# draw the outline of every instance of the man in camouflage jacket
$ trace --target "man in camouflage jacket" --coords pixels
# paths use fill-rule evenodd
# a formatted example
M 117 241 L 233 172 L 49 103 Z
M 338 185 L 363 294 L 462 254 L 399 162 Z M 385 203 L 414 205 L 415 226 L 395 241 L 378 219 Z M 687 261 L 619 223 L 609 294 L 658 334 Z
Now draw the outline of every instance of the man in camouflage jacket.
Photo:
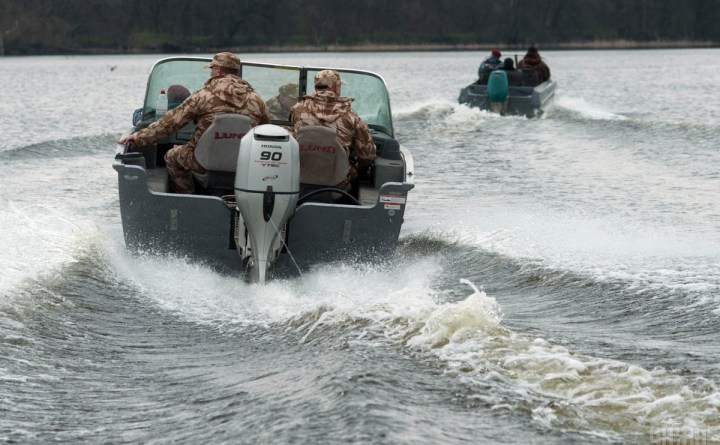
M 281 120 L 288 120 L 291 108 L 298 102 L 298 87 L 297 83 L 287 83 L 279 88 L 277 95 L 267 100 L 266 105 L 268 108 L 272 119 Z
M 145 147 L 180 129 L 190 122 L 194 122 L 196 127 L 193 136 L 187 144 L 176 146 L 168 151 L 164 157 L 170 178 L 172 189 L 178 193 L 194 193 L 194 185 L 192 172 L 205 173 L 205 169 L 199 164 L 194 155 L 195 147 L 199 139 L 212 122 L 218 113 L 237 113 L 249 116 L 252 126 L 270 123 L 270 115 L 264 102 L 248 83 L 236 75 L 240 67 L 240 59 L 229 51 L 215 54 L 211 63 L 204 66 L 211 69 L 211 73 L 203 88 L 193 94 L 180 105 L 146 128 L 120 139 L 118 143 L 134 142 L 138 147 Z
M 337 71 L 331 70 L 322 70 L 314 77 L 315 92 L 305 95 L 299 103 L 293 107 L 291 111 L 290 120 L 293 125 L 294 135 L 297 136 L 299 128 L 305 125 L 317 125 L 329 127 L 335 129 L 338 141 L 344 148 L 350 159 L 351 167 L 347 179 L 337 186 L 341 188 L 358 177 L 358 169 L 364 169 L 371 165 L 376 156 L 376 148 L 367 125 L 351 107 L 352 98 L 340 96 L 341 86 L 344 82 Z

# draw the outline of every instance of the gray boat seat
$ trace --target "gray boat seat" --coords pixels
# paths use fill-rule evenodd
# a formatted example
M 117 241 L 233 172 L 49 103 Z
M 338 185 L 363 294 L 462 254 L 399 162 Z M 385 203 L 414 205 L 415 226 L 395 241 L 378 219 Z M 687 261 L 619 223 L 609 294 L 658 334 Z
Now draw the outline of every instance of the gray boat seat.
M 482 75 L 478 81 L 477 80 L 477 84 L 482 85 L 487 85 L 488 83 L 491 72 L 495 70 L 495 68 L 485 68 L 482 73 Z
M 523 82 L 522 80 L 523 86 L 536 86 L 540 84 L 539 76 L 536 70 L 531 68 L 523 68 L 522 70 Z
M 524 79 L 523 72 L 520 70 L 508 70 L 506 72 L 508 76 L 508 82 L 509 86 L 522 86 L 523 84 Z
M 299 146 L 301 196 L 313 190 L 324 188 L 335 188 L 346 179 L 350 169 L 350 165 L 347 153 L 338 140 L 334 129 L 329 127 L 312 125 L 300 127 L 296 138 Z M 340 197 L 328 192 L 321 201 L 335 201 Z M 351 185 L 347 184 L 342 190 L 349 190 Z
M 193 173 L 199 184 L 207 189 L 233 189 L 236 169 L 241 140 L 252 128 L 250 117 L 240 114 L 226 113 L 215 116 L 213 122 L 206 130 L 200 138 L 195 148 L 195 156 L 199 164 L 207 170 L 206 174 Z

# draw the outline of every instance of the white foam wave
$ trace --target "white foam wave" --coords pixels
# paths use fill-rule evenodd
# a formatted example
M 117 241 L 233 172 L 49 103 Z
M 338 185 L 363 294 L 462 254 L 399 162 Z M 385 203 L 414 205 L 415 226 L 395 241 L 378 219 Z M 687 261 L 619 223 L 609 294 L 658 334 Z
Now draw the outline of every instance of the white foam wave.
M 393 109 L 393 114 L 396 119 L 420 115 L 425 116 L 434 116 L 445 115 L 452 111 L 456 104 L 445 100 L 427 100 L 420 102 L 415 102 L 407 104 L 402 108 Z
M 87 239 L 89 233 L 94 233 L 95 229 L 81 220 L 69 216 L 57 209 L 42 205 L 31 205 L 22 207 L 0 195 L 0 226 L 4 228 L 0 234 L 0 245 L 4 246 L 0 255 L 0 292 L 7 296 L 10 290 L 25 280 L 56 271 L 63 266 L 76 261 L 78 249 Z
M 614 360 L 577 354 L 562 346 L 555 345 L 541 338 L 527 338 L 500 326 L 497 306 L 493 299 L 474 288 L 474 293 L 462 301 L 439 306 L 423 323 L 423 327 L 407 341 L 408 346 L 435 354 L 447 364 L 449 371 L 474 384 L 481 384 L 500 378 L 516 387 L 515 395 L 524 395 L 522 401 L 501 398 L 494 401 L 498 408 L 525 405 L 533 412 L 533 418 L 542 425 L 576 429 L 580 431 L 610 429 L 613 433 L 653 435 L 669 425 L 689 434 L 700 429 L 712 440 L 720 440 L 720 425 L 716 422 L 720 401 L 720 392 L 714 382 L 700 377 L 687 377 L 661 369 L 647 370 L 635 365 Z
M 718 310 L 720 302 L 717 292 L 720 288 L 720 245 L 716 237 L 708 237 L 701 233 L 682 232 L 678 229 L 649 225 L 644 221 L 633 221 L 608 215 L 601 218 L 580 213 L 549 211 L 526 205 L 479 214 L 465 214 L 463 224 L 453 228 L 459 240 L 467 245 L 513 258 L 527 266 L 576 274 L 600 281 L 623 281 L 640 290 L 689 295 L 691 299 L 681 299 L 676 302 L 681 306 L 696 304 Z
M 322 266 L 295 279 L 272 281 L 265 285 L 249 284 L 236 276 L 219 274 L 208 268 L 184 259 L 165 257 L 128 255 L 121 246 L 117 246 L 108 253 L 118 273 L 134 284 L 142 294 L 159 305 L 193 322 L 229 327 L 233 325 L 279 323 L 306 313 L 310 313 L 322 308 L 333 308 L 325 316 L 328 322 L 349 317 L 392 317 L 384 308 L 376 312 L 368 309 L 375 307 L 381 308 L 387 302 L 402 302 L 413 307 L 425 307 L 433 296 L 428 282 L 437 266 L 430 261 L 416 262 L 405 267 L 389 267 L 385 265 L 347 265 L 337 264 Z
M 628 120 L 627 116 L 607 110 L 595 104 L 588 103 L 585 99 L 569 97 L 562 95 L 558 95 L 555 100 L 556 106 L 560 107 L 579 114 L 584 118 L 595 120 Z
M 220 329 L 234 329 L 247 324 L 285 324 L 305 342 L 350 330 L 359 338 L 386 338 L 417 351 L 434 356 L 446 365 L 448 374 L 492 393 L 484 396 L 498 410 L 526 410 L 540 426 L 559 427 L 602 435 L 657 435 L 670 428 L 689 434 L 701 427 L 709 438 L 720 439 L 720 426 L 716 422 L 720 393 L 715 383 L 700 376 L 685 376 L 659 368 L 650 370 L 625 362 L 579 354 L 541 338 L 529 338 L 502 326 L 502 311 L 497 302 L 469 282 L 462 280 L 472 288 L 472 293 L 460 301 L 447 301 L 431 286 L 443 267 L 432 258 L 401 265 L 352 266 L 339 264 L 322 266 L 296 279 L 272 282 L 263 286 L 243 283 L 236 277 L 223 276 L 183 260 L 148 257 L 129 257 L 117 252 L 118 271 L 135 284 L 146 298 L 192 322 L 215 325 Z

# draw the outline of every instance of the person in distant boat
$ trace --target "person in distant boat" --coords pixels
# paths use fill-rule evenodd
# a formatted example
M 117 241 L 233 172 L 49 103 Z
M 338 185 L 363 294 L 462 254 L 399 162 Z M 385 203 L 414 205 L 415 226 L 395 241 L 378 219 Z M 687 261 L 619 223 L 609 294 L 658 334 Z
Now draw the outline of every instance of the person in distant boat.
M 483 74 L 489 71 L 499 68 L 502 64 L 501 57 L 502 55 L 498 48 L 496 48 L 491 51 L 491 55 L 483 60 L 480 64 L 478 70 L 478 76 L 481 80 L 483 78 Z
M 278 88 L 278 95 L 271 98 L 265 103 L 268 108 L 272 119 L 279 120 L 288 120 L 291 108 L 298 102 L 298 87 L 297 83 L 288 83 Z
M 218 113 L 239 113 L 249 117 L 253 126 L 270 123 L 270 115 L 264 101 L 253 89 L 250 84 L 237 75 L 241 62 L 237 56 L 229 52 L 222 52 L 215 55 L 210 63 L 204 66 L 211 69 L 210 76 L 202 89 L 194 93 L 183 102 L 148 127 L 119 139 L 118 144 L 134 143 L 141 148 L 151 145 L 166 136 L 179 130 L 190 122 L 195 123 L 195 131 L 188 144 L 176 146 L 169 150 L 164 157 L 170 178 L 172 189 L 178 193 L 193 193 L 195 189 L 192 171 L 202 174 L 207 171 L 196 160 L 194 152 L 197 141 L 211 124 Z
M 521 86 L 523 79 L 522 71 L 515 69 L 514 62 L 512 58 L 505 58 L 502 67 L 498 68 L 506 72 L 508 78 L 508 82 L 509 86 Z
M 376 158 L 376 148 L 367 125 L 351 107 L 352 98 L 341 96 L 341 85 L 346 83 L 340 78 L 339 72 L 332 70 L 322 70 L 316 74 L 314 79 L 315 91 L 303 97 L 291 110 L 290 120 L 293 125 L 293 133 L 296 138 L 299 130 L 304 125 L 317 125 L 329 127 L 335 130 L 339 143 L 345 148 L 351 167 L 346 179 L 336 186 L 342 189 L 358 177 L 358 172 L 368 168 Z
M 542 59 L 536 47 L 531 46 L 524 57 L 518 63 L 518 69 L 524 69 L 531 68 L 535 70 L 538 74 L 539 81 L 542 83 L 550 79 L 550 70 L 546 63 Z
M 500 69 L 507 71 L 515 70 L 513 59 L 508 57 L 504 59 L 503 63 Z

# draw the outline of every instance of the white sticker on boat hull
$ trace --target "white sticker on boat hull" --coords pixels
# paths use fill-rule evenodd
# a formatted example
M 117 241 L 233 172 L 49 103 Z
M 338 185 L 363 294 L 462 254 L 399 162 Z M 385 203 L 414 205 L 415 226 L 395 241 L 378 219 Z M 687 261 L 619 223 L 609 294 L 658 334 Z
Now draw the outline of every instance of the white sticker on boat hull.
M 407 203 L 406 202 L 406 197 L 404 196 L 392 195 L 380 195 L 379 200 L 382 203 L 403 204 Z

